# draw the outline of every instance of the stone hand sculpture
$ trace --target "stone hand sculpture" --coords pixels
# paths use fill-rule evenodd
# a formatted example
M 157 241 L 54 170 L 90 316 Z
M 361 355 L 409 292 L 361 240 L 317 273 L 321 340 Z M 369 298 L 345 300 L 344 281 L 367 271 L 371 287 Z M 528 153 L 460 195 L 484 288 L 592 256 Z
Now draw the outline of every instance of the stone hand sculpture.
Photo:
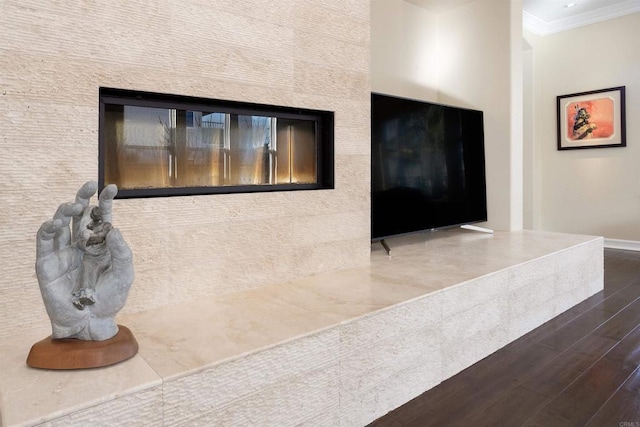
M 118 190 L 113 184 L 104 188 L 98 197 L 98 206 L 89 205 L 90 200 L 97 190 L 96 182 L 87 182 L 78 191 L 74 202 L 61 204 L 51 220 L 43 222 L 37 234 L 36 273 L 44 303 L 52 325 L 52 339 L 70 338 L 99 341 L 110 339 L 118 333 L 119 328 L 115 321 L 116 314 L 123 308 L 134 278 L 132 253 L 118 230 L 112 227 L 112 202 Z

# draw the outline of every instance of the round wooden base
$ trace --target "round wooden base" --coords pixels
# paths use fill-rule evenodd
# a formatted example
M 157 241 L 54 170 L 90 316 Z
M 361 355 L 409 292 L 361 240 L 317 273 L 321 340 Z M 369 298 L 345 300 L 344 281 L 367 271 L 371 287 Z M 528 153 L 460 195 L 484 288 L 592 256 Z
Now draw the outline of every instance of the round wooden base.
M 62 370 L 82 369 L 102 367 L 114 364 L 130 358 L 138 352 L 138 344 L 130 330 L 123 326 L 119 325 L 119 331 L 112 339 L 101 341 L 92 341 L 73 339 L 53 339 L 49 336 L 33 345 L 27 359 L 27 365 L 34 368 Z

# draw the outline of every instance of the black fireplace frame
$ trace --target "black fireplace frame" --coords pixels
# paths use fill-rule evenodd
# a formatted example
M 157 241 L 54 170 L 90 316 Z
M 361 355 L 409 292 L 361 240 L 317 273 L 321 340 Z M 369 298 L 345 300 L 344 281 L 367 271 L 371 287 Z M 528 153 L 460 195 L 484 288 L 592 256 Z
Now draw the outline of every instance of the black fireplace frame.
M 220 194 L 333 189 L 335 185 L 334 176 L 334 112 L 328 111 L 215 99 L 101 87 L 99 91 L 99 172 L 98 182 L 100 191 L 108 184 L 105 180 L 106 145 L 104 124 L 106 104 L 114 104 L 162 108 L 173 108 L 197 110 L 215 109 L 245 115 L 266 115 L 282 118 L 301 118 L 314 121 L 316 128 L 316 170 L 317 178 L 315 183 L 296 183 L 179 187 L 164 187 L 125 189 L 119 189 L 117 198 L 140 198 Z

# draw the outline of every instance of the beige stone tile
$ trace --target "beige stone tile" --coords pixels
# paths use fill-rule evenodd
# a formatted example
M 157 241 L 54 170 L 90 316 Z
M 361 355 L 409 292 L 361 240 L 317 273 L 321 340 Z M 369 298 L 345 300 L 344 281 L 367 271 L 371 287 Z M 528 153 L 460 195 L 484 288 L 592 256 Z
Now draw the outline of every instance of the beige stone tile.
M 100 405 L 115 406 L 124 409 L 127 401 L 135 401 L 141 410 L 159 406 L 161 395 L 159 387 L 162 381 L 157 373 L 138 354 L 130 359 L 112 366 L 96 369 L 59 371 L 29 368 L 26 364 L 26 358 L 32 345 L 47 335 L 26 334 L 4 341 L 0 344 L 3 350 L 0 354 L 0 365 L 3 370 L 0 379 L 0 411 L 2 425 L 34 424 L 49 421 L 83 411 L 90 407 L 95 407 L 94 414 L 104 413 Z M 135 414 L 125 413 L 122 418 L 133 419 Z M 71 416 L 83 419 L 87 413 Z M 115 399 L 124 399 L 118 402 L 112 403 Z M 131 400 L 128 396 L 137 396 Z
M 340 328 L 340 336 L 341 344 L 340 353 L 345 355 L 357 352 L 361 349 L 388 337 L 411 333 L 417 329 L 426 328 L 437 328 L 442 318 L 442 306 L 439 293 L 431 294 L 372 313 L 342 324 Z
M 342 393 L 341 400 L 340 425 L 351 426 L 363 426 L 371 422 L 435 386 L 440 383 L 440 379 L 434 376 L 433 368 L 429 364 L 410 368 L 400 372 L 384 381 L 378 383 L 373 387 L 361 393 L 355 394 Z
M 506 295 L 497 298 L 475 306 L 470 309 L 452 316 L 443 318 L 442 323 L 442 344 L 443 378 L 448 378 L 502 347 L 508 343 L 508 303 Z
M 319 371 L 337 371 L 337 358 L 338 334 L 335 329 L 299 339 L 220 364 L 200 372 L 167 381 L 164 386 L 165 412 L 165 421 L 170 424 L 196 419 L 217 412 L 225 412 L 230 408 L 247 399 L 251 399 L 257 394 L 264 394 L 267 389 L 284 387 L 287 383 L 294 384 L 301 381 L 308 382 L 307 376 L 312 376 Z M 333 390 L 326 390 L 325 394 L 333 394 L 338 392 Z
M 509 291 L 512 292 L 524 287 L 529 287 L 533 284 L 543 281 L 548 281 L 556 274 L 557 266 L 556 255 L 548 255 L 517 265 L 517 268 L 511 268 L 509 271 Z
M 128 316 L 122 316 L 122 322 L 127 324 L 135 333 L 140 345 L 140 353 L 150 365 L 165 379 L 183 376 L 198 372 L 224 360 L 260 350 L 287 340 L 314 332 L 332 325 L 332 319 L 320 313 L 314 313 L 272 299 L 261 289 L 257 289 L 216 298 L 208 298 L 187 303 L 183 303 Z
M 441 338 L 439 325 L 419 328 L 409 333 L 403 333 L 371 342 L 367 345 L 351 353 L 341 354 L 340 363 L 340 392 L 347 396 L 356 396 L 363 395 L 382 384 L 389 382 L 399 374 L 413 370 L 419 370 L 433 381 L 440 381 L 442 377 Z
M 509 310 L 508 314 L 510 319 L 522 316 L 523 314 L 536 311 L 547 305 L 553 305 L 553 300 L 556 295 L 556 288 L 555 277 L 552 275 L 544 276 L 534 279 L 527 277 L 521 279 L 518 268 L 514 268 L 510 273 L 510 283 L 514 283 L 520 279 L 519 286 L 508 292 L 508 306 Z
M 556 313 L 556 300 L 550 300 L 547 303 L 531 307 L 528 310 L 522 309 L 520 314 L 514 315 L 509 318 L 508 335 L 508 340 L 512 341 L 531 331 L 560 313 Z
M 443 312 L 443 318 L 447 318 L 469 310 L 488 301 L 494 300 L 504 296 L 508 291 L 508 287 L 510 283 L 510 276 L 507 270 L 487 275 L 458 284 L 442 290 Z
M 289 284 L 286 293 L 275 287 L 265 288 L 262 294 L 288 305 L 294 306 L 312 313 L 320 313 L 330 318 L 336 323 L 353 319 L 423 295 L 424 288 L 371 273 L 367 268 L 345 270 L 303 278 Z
M 337 408 L 336 404 L 339 400 L 337 382 L 339 366 L 335 365 L 309 372 L 302 376 L 293 377 L 267 388 L 262 389 L 220 410 L 207 413 L 199 418 L 179 425 L 210 426 L 214 425 L 235 426 L 265 426 L 269 425 L 288 426 L 303 425 L 307 419 L 333 413 Z
M 163 412 L 163 393 L 162 386 L 155 386 L 155 387 L 113 399 L 99 405 L 90 407 L 53 420 L 42 425 L 48 427 L 57 427 L 94 425 L 103 423 L 107 420 L 114 420 L 114 414 L 117 414 L 117 425 L 140 425 L 157 426 L 162 425 L 164 419 Z

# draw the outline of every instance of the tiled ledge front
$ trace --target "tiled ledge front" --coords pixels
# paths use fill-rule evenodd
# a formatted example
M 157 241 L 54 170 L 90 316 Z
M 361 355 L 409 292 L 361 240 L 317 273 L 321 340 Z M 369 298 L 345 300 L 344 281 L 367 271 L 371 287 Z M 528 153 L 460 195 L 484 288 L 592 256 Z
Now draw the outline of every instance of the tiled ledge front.
M 1 344 L 0 411 L 2 426 L 43 424 L 50 425 L 84 425 L 89 422 L 108 425 L 326 425 L 362 426 L 448 378 L 603 288 L 603 239 L 597 237 L 525 231 L 486 234 L 458 230 L 389 239 L 393 256 L 389 258 L 380 245 L 372 245 L 371 267 L 313 276 L 300 280 L 118 318 L 133 331 L 141 347 L 136 357 L 112 367 L 82 371 L 46 371 L 27 368 L 24 362 L 30 346 L 44 336 L 24 336 Z

